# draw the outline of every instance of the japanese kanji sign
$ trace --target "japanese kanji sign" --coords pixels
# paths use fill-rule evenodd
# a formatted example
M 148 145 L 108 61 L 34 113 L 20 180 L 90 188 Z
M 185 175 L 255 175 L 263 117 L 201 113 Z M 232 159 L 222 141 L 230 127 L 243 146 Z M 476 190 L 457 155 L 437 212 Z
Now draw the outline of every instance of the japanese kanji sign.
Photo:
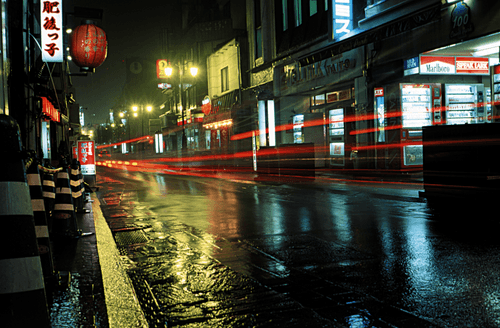
M 40 21 L 41 27 L 41 38 L 42 60 L 46 62 L 63 62 L 63 53 L 64 49 L 63 44 L 63 35 L 62 0 L 56 1 L 42 0 L 40 1 L 41 15 Z
M 94 141 L 78 140 L 78 159 L 80 163 L 82 175 L 96 175 L 95 155 L 94 146 Z

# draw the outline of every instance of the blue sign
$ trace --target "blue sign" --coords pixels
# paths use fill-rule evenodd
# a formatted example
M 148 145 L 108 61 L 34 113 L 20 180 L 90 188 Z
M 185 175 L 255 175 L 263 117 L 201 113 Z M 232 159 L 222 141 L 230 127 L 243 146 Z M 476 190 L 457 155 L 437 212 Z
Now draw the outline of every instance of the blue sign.
M 333 39 L 337 40 L 345 35 L 350 33 L 353 29 L 353 11 L 352 4 L 353 0 L 332 0 L 333 24 Z
M 417 74 L 419 73 L 419 69 L 420 63 L 419 56 L 418 56 L 405 60 L 404 61 L 404 76 L 412 75 Z
M 419 67 L 419 56 L 411 58 L 410 59 L 404 60 L 404 70 L 412 69 L 418 67 Z

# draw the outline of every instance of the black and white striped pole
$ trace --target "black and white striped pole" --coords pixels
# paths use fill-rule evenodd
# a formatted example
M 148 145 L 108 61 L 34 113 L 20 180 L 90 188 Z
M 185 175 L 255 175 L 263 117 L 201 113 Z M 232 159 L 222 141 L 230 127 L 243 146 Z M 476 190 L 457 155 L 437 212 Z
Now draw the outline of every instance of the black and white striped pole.
M 16 121 L 9 116 L 0 114 L 0 139 L 2 143 L 0 167 L 0 219 L 2 223 L 2 229 L 0 229 L 0 311 L 1 325 L 7 327 L 49 327 L 50 323 L 46 298 L 43 272 L 37 242 L 31 202 L 24 163 L 21 154 L 21 148 L 20 130 Z

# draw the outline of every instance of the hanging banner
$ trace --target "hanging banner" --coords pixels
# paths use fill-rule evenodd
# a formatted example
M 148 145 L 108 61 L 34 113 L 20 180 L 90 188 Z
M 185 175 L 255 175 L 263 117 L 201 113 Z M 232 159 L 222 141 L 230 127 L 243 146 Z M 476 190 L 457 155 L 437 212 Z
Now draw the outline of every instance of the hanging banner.
M 63 44 L 63 34 L 62 1 L 54 1 L 40 0 L 41 17 L 40 22 L 41 36 L 42 60 L 45 62 L 63 62 L 63 53 L 64 49 Z
M 95 154 L 94 149 L 95 145 L 93 140 L 78 140 L 78 159 L 81 165 L 81 169 L 82 175 L 96 175 Z
M 49 100 L 45 97 L 41 97 L 42 101 L 42 114 L 43 112 L 45 118 L 49 119 L 55 122 L 59 122 L 61 121 L 61 117 L 60 113 Z

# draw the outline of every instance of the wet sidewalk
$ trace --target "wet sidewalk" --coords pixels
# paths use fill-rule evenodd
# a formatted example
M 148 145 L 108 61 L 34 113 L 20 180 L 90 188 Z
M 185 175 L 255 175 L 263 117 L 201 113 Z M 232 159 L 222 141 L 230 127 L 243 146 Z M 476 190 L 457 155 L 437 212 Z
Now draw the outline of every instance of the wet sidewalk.
M 98 199 L 93 192 L 90 202 L 85 203 L 85 208 L 89 213 L 77 213 L 78 228 L 84 232 L 93 234 L 74 239 L 52 239 L 52 250 L 55 270 L 60 272 L 62 278 L 69 277 L 68 282 L 59 286 L 46 286 L 47 301 L 52 327 L 148 327 L 147 322 L 141 309 L 129 278 L 122 266 L 121 261 L 114 239 L 102 213 Z

